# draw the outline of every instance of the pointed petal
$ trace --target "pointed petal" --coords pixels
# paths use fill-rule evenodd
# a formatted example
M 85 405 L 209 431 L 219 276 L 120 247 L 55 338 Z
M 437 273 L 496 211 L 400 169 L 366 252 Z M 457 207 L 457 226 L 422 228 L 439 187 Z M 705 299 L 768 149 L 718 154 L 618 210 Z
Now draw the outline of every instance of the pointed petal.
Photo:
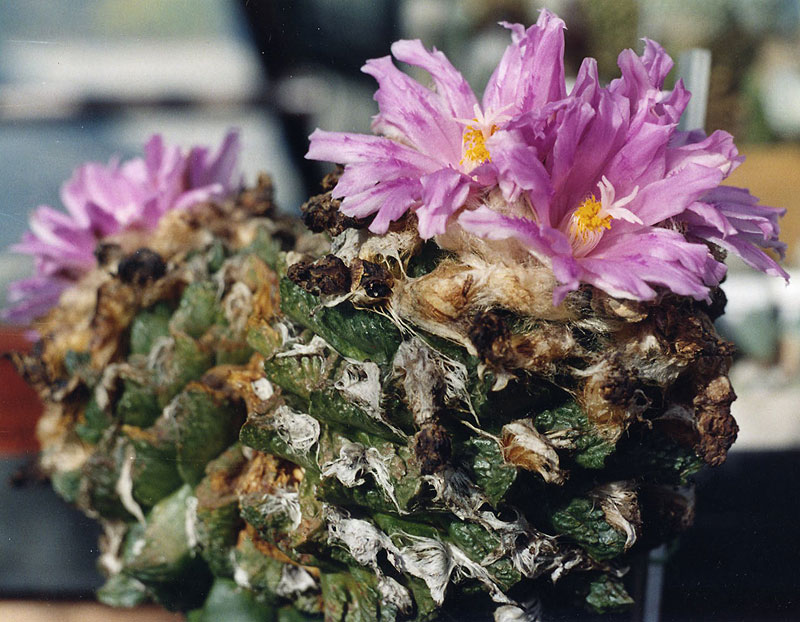
M 686 210 L 680 215 L 680 219 L 688 225 L 690 230 L 696 227 L 710 227 L 717 231 L 722 237 L 736 234 L 737 230 L 725 216 L 717 209 L 713 206 L 703 202 L 697 201 L 688 206 Z
M 646 38 L 644 38 L 645 49 L 641 58 L 642 63 L 646 70 L 651 84 L 656 88 L 660 89 L 663 88 L 664 80 L 675 64 L 672 59 L 665 51 L 661 45 L 656 42 Z
M 331 132 L 317 129 L 309 137 L 309 149 L 305 157 L 309 159 L 347 164 L 359 162 L 384 162 L 392 168 L 399 166 L 418 170 L 422 172 L 432 172 L 442 167 L 441 162 L 436 159 L 428 157 L 410 147 L 384 137 L 342 132 Z
M 582 279 L 602 289 L 613 296 L 642 300 L 651 299 L 656 295 L 652 285 L 665 287 L 680 295 L 690 296 L 699 300 L 707 300 L 709 293 L 708 286 L 717 285 L 725 270 L 718 270 L 719 263 L 713 261 L 709 262 L 710 253 L 704 244 L 692 244 L 677 232 L 655 228 L 645 233 L 616 236 L 606 236 L 590 255 L 577 260 L 584 271 Z
M 380 86 L 373 97 L 378 103 L 380 113 L 374 118 L 373 129 L 377 132 L 392 136 L 401 137 L 419 151 L 446 164 L 455 164 L 461 159 L 462 137 L 462 125 L 455 120 L 449 111 L 446 103 L 436 94 L 423 86 L 396 68 L 389 56 L 368 61 L 361 70 L 375 78 Z
M 471 88 L 459 71 L 455 69 L 446 56 L 435 48 L 430 52 L 425 49 L 420 40 L 401 40 L 394 43 L 391 48 L 393 56 L 398 60 L 423 69 L 429 73 L 436 86 L 436 91 L 446 104 L 451 115 L 455 118 L 467 119 L 473 117 L 474 109 L 478 102 Z
M 225 136 L 219 148 L 213 156 L 209 156 L 209 151 L 205 148 L 196 147 L 191 150 L 187 158 L 190 188 L 195 188 L 217 184 L 221 185 L 225 193 L 233 191 L 236 182 L 234 175 L 241 147 L 239 132 L 231 129 Z
M 787 282 L 790 276 L 778 263 L 757 246 L 740 235 L 728 236 L 724 238 L 720 237 L 712 229 L 692 231 L 697 235 L 737 255 L 748 265 L 769 275 L 784 278 Z
M 418 179 L 401 178 L 381 182 L 358 194 L 346 196 L 342 202 L 341 207 L 341 212 L 351 217 L 362 218 L 379 212 L 376 225 L 374 220 L 370 228 L 374 233 L 385 233 L 390 222 L 398 218 L 419 201 L 422 191 L 421 185 Z
M 717 130 L 707 137 L 696 132 L 681 132 L 676 134 L 671 141 L 666 153 L 666 170 L 676 170 L 690 163 L 717 168 L 727 177 L 745 158 L 738 155 L 738 151 L 733 142 L 733 137 L 725 131 Z M 676 142 L 683 142 L 678 146 L 672 146 Z
M 564 22 L 547 10 L 542 10 L 537 23 L 526 30 L 519 24 L 502 23 L 512 31 L 512 43 L 506 50 L 488 83 L 483 96 L 483 110 L 501 110 L 510 106 L 509 112 L 512 116 L 520 112 L 539 109 L 549 102 L 564 98 L 566 94 L 564 75 Z
M 595 250 L 591 255 L 577 260 L 584 272 L 581 279 L 617 297 L 649 300 L 655 297 L 654 285 L 664 287 L 682 296 L 690 296 L 698 300 L 706 300 L 709 295 L 708 285 L 716 285 L 724 272 L 717 269 L 717 262 L 709 261 L 710 255 L 705 245 L 688 243 L 682 235 L 665 229 L 654 230 L 645 236 L 618 236 L 611 244 L 607 243 L 602 251 Z

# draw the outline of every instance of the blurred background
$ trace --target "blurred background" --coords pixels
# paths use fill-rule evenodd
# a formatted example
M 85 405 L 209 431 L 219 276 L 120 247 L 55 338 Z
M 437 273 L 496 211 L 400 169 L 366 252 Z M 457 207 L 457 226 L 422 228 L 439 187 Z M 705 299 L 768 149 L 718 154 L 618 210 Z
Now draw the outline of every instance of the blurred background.
M 273 174 L 281 207 L 293 212 L 314 189 L 323 169 L 302 159 L 310 132 L 317 126 L 332 130 L 369 131 L 374 83 L 358 71 L 366 58 L 386 55 L 396 38 L 417 38 L 444 51 L 479 93 L 509 40 L 498 20 L 532 23 L 545 5 L 567 21 L 567 74 L 574 75 L 583 56 L 597 57 L 602 79 L 618 76 L 615 56 L 626 46 L 641 50 L 641 37 L 657 39 L 676 59 L 692 47 L 710 49 L 712 61 L 705 129 L 731 131 L 748 161 L 730 177 L 730 184 L 747 187 L 766 204 L 788 208 L 781 238 L 789 244 L 786 268 L 796 275 L 800 246 L 800 0 L 161 0 L 1 0 L 0 15 L 0 307 L 7 283 L 30 273 L 29 260 L 6 251 L 27 226 L 27 213 L 40 204 L 59 206 L 59 187 L 83 161 L 135 156 L 151 133 L 160 132 L 178 144 L 218 144 L 228 127 L 240 127 L 243 140 L 242 170 L 251 182 L 262 169 Z M 661 620 L 800 620 L 800 579 L 794 565 L 800 546 L 800 501 L 795 493 L 800 467 L 800 283 L 785 284 L 731 262 L 725 289 L 730 303 L 719 328 L 740 351 L 731 377 L 740 399 L 733 406 L 742 431 L 726 465 L 698 477 L 698 523 L 664 559 Z M 24 389 L 4 362 L 0 374 L 0 613 L 2 619 L 68 619 L 45 606 L 41 618 L 15 618 L 20 599 L 88 599 L 100 580 L 94 567 L 96 531 L 91 522 L 64 507 L 44 485 L 30 483 L 34 445 L 29 425 L 35 415 Z M 23 344 L 17 329 L 0 327 L 3 350 Z

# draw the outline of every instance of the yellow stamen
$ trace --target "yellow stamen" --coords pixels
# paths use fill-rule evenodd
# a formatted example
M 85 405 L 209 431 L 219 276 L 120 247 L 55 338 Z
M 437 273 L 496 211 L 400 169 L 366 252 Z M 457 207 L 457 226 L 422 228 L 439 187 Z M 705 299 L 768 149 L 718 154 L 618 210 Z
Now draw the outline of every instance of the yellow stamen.
M 463 135 L 463 143 L 464 149 L 462 158 L 459 164 L 463 165 L 466 159 L 478 165 L 486 161 L 491 161 L 491 155 L 485 143 L 487 137 L 482 130 L 473 125 L 469 125 Z M 489 137 L 498 129 L 493 125 L 490 130 Z
M 572 218 L 572 229 L 575 236 L 580 238 L 585 241 L 590 234 L 598 232 L 602 229 L 610 229 L 612 217 L 611 215 L 600 216 L 602 205 L 593 195 L 584 200 L 575 211 Z

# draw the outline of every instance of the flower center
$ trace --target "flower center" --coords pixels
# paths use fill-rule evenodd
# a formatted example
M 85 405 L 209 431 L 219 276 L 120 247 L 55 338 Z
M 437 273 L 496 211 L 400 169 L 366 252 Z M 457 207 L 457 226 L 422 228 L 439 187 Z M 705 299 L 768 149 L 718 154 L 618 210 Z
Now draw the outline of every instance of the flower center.
M 469 125 L 466 129 L 463 136 L 463 156 L 459 163 L 462 165 L 467 161 L 471 162 L 476 166 L 486 161 L 491 161 L 491 155 L 485 143 L 486 139 L 493 134 L 498 129 L 496 125 L 492 125 L 488 132 L 488 137 L 482 129 L 473 125 Z M 477 119 L 472 120 L 477 121 Z
M 610 214 L 601 214 L 602 204 L 592 195 L 584 200 L 574 212 L 570 228 L 572 233 L 577 237 L 581 238 L 585 241 L 590 235 L 601 231 L 601 229 L 610 229 L 612 217 Z

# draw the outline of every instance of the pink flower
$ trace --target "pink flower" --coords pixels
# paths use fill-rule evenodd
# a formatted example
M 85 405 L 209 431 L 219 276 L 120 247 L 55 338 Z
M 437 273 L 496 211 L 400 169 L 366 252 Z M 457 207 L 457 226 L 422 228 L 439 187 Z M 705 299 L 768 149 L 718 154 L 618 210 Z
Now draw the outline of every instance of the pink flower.
M 468 199 L 497 184 L 497 174 L 487 142 L 491 136 L 519 114 L 565 97 L 563 61 L 563 21 L 543 10 L 537 25 L 526 30 L 520 25 L 503 24 L 512 31 L 512 41 L 487 85 L 481 105 L 464 79 L 440 51 L 426 51 L 419 40 L 397 42 L 391 47 L 394 58 L 429 71 L 436 89 L 428 89 L 398 70 L 389 56 L 368 61 L 362 70 L 375 77 L 380 87 L 375 95 L 380 112 L 373 120 L 373 131 L 382 136 L 372 136 L 316 130 L 311 136 L 307 158 L 345 163 L 346 168 L 334 191 L 334 197 L 343 198 L 342 211 L 349 216 L 360 217 L 376 214 L 369 228 L 375 233 L 385 233 L 391 223 L 411 209 L 418 215 L 420 233 L 425 239 L 444 232 L 449 219 Z
M 370 228 L 378 234 L 386 231 L 390 223 L 411 209 L 418 215 L 420 236 L 427 239 L 457 225 L 474 235 L 493 240 L 514 239 L 552 269 L 559 283 L 553 301 L 557 304 L 581 283 L 589 283 L 619 298 L 654 299 L 658 287 L 703 300 L 724 275 L 726 268 L 711 256 L 708 241 L 739 255 L 755 268 L 788 278 L 784 270 L 761 249 L 783 250 L 776 221 L 783 211 L 760 205 L 747 191 L 719 185 L 741 161 L 729 133 L 678 132 L 677 124 L 690 96 L 680 80 L 672 91 L 663 90 L 664 79 L 674 63 L 658 44 L 647 40 L 642 57 L 627 49 L 618 56 L 621 77 L 602 88 L 593 58 L 584 60 L 571 93 L 566 93 L 563 64 L 563 22 L 545 10 L 535 26 L 504 25 L 512 31 L 512 40 L 487 87 L 480 108 L 466 82 L 439 51 L 427 52 L 418 41 L 400 41 L 391 46 L 395 58 L 429 71 L 436 91 L 426 89 L 397 70 L 388 57 L 367 62 L 364 70 L 379 80 L 376 96 L 380 111 L 373 123 L 374 136 L 315 131 L 307 157 L 344 163 L 346 168 L 334 192 L 346 214 L 359 217 L 376 214 Z
M 585 60 L 570 96 L 541 110 L 522 115 L 487 141 L 503 180 L 500 185 L 508 207 L 503 214 L 484 205 L 461 211 L 456 220 L 465 230 L 489 239 L 517 238 L 542 262 L 551 265 L 560 284 L 555 292 L 556 303 L 582 283 L 589 283 L 617 297 L 644 300 L 656 297 L 656 285 L 696 299 L 708 299 L 709 287 L 719 284 L 726 267 L 713 259 L 704 241 L 712 242 L 742 256 L 751 265 L 766 272 L 788 278 L 782 268 L 758 247 L 784 250 L 777 238 L 779 209 L 762 206 L 744 190 L 719 185 L 741 161 L 730 135 L 720 130 L 707 137 L 701 132 L 677 132 L 677 123 L 690 97 L 680 81 L 671 93 L 661 89 L 673 62 L 658 44 L 648 40 L 641 58 L 628 49 L 618 57 L 623 76 L 604 88 L 600 87 L 593 59 Z M 531 179 L 529 162 L 534 157 L 544 164 L 547 176 Z
M 45 206 L 37 207 L 30 219 L 30 230 L 23 234 L 21 242 L 11 247 L 14 251 L 34 256 L 36 276 L 11 283 L 8 292 L 9 308 L 3 311 L 3 318 L 13 322 L 24 323 L 42 315 L 57 302 L 62 291 L 96 266 L 94 251 L 98 241 L 108 235 L 131 229 L 153 230 L 164 213 L 174 209 L 184 209 L 199 202 L 227 195 L 234 190 L 238 182 L 233 178 L 239 149 L 238 133 L 231 131 L 213 156 L 206 147 L 194 147 L 186 155 L 177 146 L 167 146 L 160 135 L 154 135 L 145 146 L 145 156 L 121 164 L 113 159 L 108 165 L 88 163 L 78 168 L 62 188 L 61 197 L 67 213 Z

